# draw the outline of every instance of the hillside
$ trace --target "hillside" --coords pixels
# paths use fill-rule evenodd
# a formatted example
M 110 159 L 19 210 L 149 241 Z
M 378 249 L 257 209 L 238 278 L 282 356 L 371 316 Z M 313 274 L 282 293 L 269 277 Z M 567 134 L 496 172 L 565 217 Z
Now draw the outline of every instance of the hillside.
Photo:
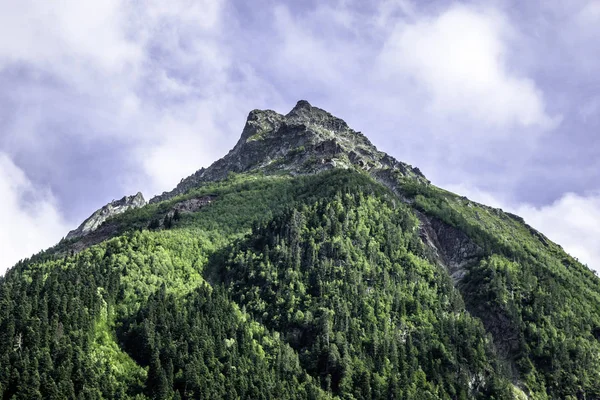
M 301 100 L 289 114 L 252 110 L 238 143 L 223 159 L 183 180 L 174 190 L 110 215 L 54 247 L 16 265 L 0 280 L 0 399 L 200 398 L 497 399 L 600 399 L 600 281 L 593 273 L 515 215 L 482 205 L 433 186 L 419 170 L 377 150 L 365 136 L 325 111 Z

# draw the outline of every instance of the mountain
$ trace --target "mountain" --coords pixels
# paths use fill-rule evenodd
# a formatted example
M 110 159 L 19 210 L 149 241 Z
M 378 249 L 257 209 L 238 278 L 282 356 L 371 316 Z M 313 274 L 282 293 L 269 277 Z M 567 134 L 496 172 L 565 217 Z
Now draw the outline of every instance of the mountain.
M 14 266 L 0 281 L 0 399 L 57 398 L 144 398 L 161 399 L 206 398 L 489 399 L 600 399 L 600 281 L 591 271 L 517 216 L 483 205 L 434 186 L 416 169 L 377 150 L 366 137 L 325 111 L 301 101 L 286 115 L 260 110 L 251 111 L 238 144 L 221 160 L 183 180 L 174 190 L 92 224 L 86 235 L 71 236 L 52 248 Z

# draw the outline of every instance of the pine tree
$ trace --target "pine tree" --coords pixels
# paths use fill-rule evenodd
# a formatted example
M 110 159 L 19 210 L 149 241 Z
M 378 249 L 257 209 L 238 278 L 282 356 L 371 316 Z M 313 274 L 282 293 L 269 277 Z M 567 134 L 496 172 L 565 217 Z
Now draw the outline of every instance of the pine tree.
M 164 400 L 169 398 L 173 388 L 169 387 L 165 372 L 161 365 L 159 354 L 157 350 L 154 350 L 150 362 L 146 386 L 148 395 L 153 399 L 158 400 Z

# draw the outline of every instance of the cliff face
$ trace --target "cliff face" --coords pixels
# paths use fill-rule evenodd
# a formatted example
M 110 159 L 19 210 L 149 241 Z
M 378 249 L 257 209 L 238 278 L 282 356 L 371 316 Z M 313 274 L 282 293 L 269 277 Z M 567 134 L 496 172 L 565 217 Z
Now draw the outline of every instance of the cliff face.
M 462 231 L 444 222 L 439 218 L 432 216 L 428 216 L 420 212 L 416 212 L 420 222 L 420 236 L 423 242 L 432 253 L 434 259 L 448 271 L 455 284 L 459 282 L 464 276 L 466 272 L 466 267 L 470 264 L 477 263 L 484 255 L 484 250 L 471 239 Z
M 87 235 L 99 228 L 108 218 L 121 214 L 131 209 L 142 207 L 147 204 L 147 203 L 142 194 L 138 192 L 136 195 L 126 196 L 119 200 L 115 200 L 96 211 L 81 224 L 77 229 L 70 231 L 66 237 L 66 239 L 73 239 L 82 237 Z

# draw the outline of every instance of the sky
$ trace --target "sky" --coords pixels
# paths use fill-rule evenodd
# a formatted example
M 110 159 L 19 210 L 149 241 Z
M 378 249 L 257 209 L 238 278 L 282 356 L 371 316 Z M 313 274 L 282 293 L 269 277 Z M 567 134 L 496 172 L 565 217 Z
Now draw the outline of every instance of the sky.
M 420 168 L 435 185 L 517 214 L 591 268 L 600 271 L 600 13 L 600 0 L 543 0 L 437 1 L 387 0 L 368 2 L 360 0 L 305 1 L 160 0 L 66 0 L 55 2 L 38 0 L 0 1 L 0 274 L 19 260 L 55 244 L 94 211 L 114 199 L 142 191 L 147 199 L 172 188 L 184 177 L 222 157 L 237 142 L 249 111 L 258 108 L 287 113 L 300 98 L 326 109 L 366 135 L 380 150 Z

